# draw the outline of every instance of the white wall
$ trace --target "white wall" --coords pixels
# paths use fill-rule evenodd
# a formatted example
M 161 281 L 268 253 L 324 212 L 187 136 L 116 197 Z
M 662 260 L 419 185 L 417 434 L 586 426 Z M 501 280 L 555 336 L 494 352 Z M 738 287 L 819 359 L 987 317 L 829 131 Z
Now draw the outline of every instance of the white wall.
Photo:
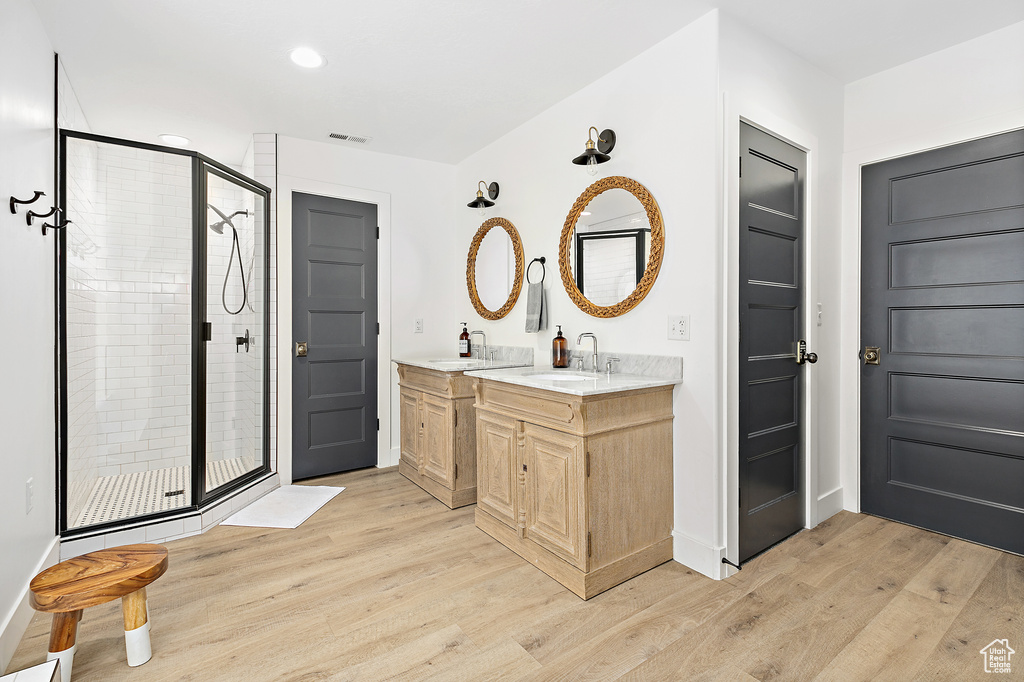
M 838 282 L 835 251 L 839 240 L 839 174 L 842 134 L 842 86 L 831 78 L 727 16 L 712 12 L 459 164 L 456 189 L 470 198 L 478 180 L 501 182 L 502 194 L 487 216 L 500 215 L 515 224 L 523 239 L 526 260 L 547 256 L 550 324 L 561 324 L 571 341 L 584 330 L 596 333 L 602 350 L 684 357 L 684 382 L 674 393 L 675 558 L 712 577 L 723 577 L 721 556 L 735 557 L 735 472 L 725 465 L 735 454 L 735 385 L 736 251 L 735 184 L 739 118 L 751 120 L 810 150 L 809 301 L 822 301 L 825 311 L 838 311 Z M 593 179 L 569 161 L 583 149 L 588 125 L 616 130 L 618 142 L 611 161 L 601 166 L 599 176 L 624 175 L 643 183 L 657 199 L 665 222 L 666 246 L 661 273 L 649 297 L 625 316 L 608 320 L 592 318 L 578 310 L 565 293 L 558 272 L 558 243 L 561 227 L 575 199 Z M 837 323 L 817 329 L 812 323 L 809 340 L 823 359 L 814 370 L 811 423 L 822 425 L 811 437 L 809 525 L 813 525 L 840 509 L 838 442 L 834 424 L 837 411 Z M 489 323 L 475 315 L 462 282 L 458 283 L 458 318 L 486 331 L 490 343 L 533 346 L 540 363 L 549 357 L 554 328 L 537 336 L 524 333 L 525 296 L 506 319 Z M 667 340 L 667 317 L 677 313 L 691 316 L 691 341 Z M 458 215 L 460 251 L 466 251 L 481 218 L 468 209 Z
M 843 125 L 843 90 L 840 82 L 725 13 L 721 15 L 721 80 L 725 157 L 725 221 L 726 249 L 724 285 L 727 292 L 723 350 L 726 358 L 726 441 L 723 478 L 726 515 L 723 536 L 729 558 L 736 560 L 738 526 L 737 473 L 738 453 L 738 201 L 739 120 L 743 119 L 807 151 L 805 247 L 805 336 L 809 348 L 819 355 L 818 364 L 807 366 L 804 411 L 806 526 L 811 527 L 842 509 L 838 431 L 840 349 L 839 344 L 839 308 L 840 180 Z M 817 324 L 817 303 L 822 303 L 822 325 Z
M 0 669 L 6 668 L 32 613 L 24 602 L 29 580 L 55 552 L 54 379 L 53 363 L 54 341 L 54 233 L 43 237 L 38 226 L 26 226 L 24 206 L 13 216 L 6 205 L 11 193 L 21 199 L 29 198 L 36 189 L 48 194 L 31 207 L 43 212 L 50 208 L 54 199 L 53 175 L 54 59 L 51 45 L 29 0 L 1 0 L 0 9 L 0 123 L 0 186 L 3 196 L 0 225 L 0 316 L 6 333 L 0 335 L 0 429 L 5 443 L 0 448 L 0 599 Z M 33 508 L 26 513 L 26 480 L 33 479 Z
M 458 281 L 464 280 L 465 259 L 456 246 L 454 222 L 461 195 L 453 197 L 455 166 L 281 136 L 278 141 L 279 325 L 279 470 L 283 483 L 291 482 L 292 364 L 292 301 L 291 192 L 298 191 L 377 204 L 381 233 L 379 244 L 379 302 L 380 322 L 378 400 L 381 427 L 378 452 L 378 467 L 398 464 L 399 433 L 397 372 L 390 359 L 451 355 L 460 330 L 452 322 Z M 423 334 L 413 334 L 413 319 L 425 319 Z
M 474 313 L 463 277 L 456 289 L 457 308 L 446 316 L 454 343 L 457 321 L 470 320 L 471 329 L 485 330 L 489 344 L 533 346 L 538 365 L 548 361 L 556 324 L 561 324 L 572 348 L 579 333 L 591 331 L 598 336 L 600 350 L 684 357 L 684 383 L 674 391 L 674 466 L 676 554 L 684 563 L 709 572 L 710 558 L 693 559 L 688 548 L 692 543 L 709 550 L 719 544 L 719 324 L 721 305 L 718 294 L 720 237 L 717 78 L 718 16 L 712 12 L 459 163 L 456 183 L 458 238 L 454 248 L 463 260 L 482 218 L 461 205 L 472 198 L 479 180 L 500 182 L 501 193 L 487 217 L 500 216 L 512 221 L 522 237 L 525 259 L 546 256 L 549 329 L 537 335 L 525 333 L 525 294 L 505 319 L 487 322 Z M 643 184 L 658 201 L 665 225 L 665 249 L 660 275 L 648 297 L 626 315 L 612 319 L 593 318 L 580 311 L 565 294 L 558 270 L 558 242 L 563 223 L 577 197 L 596 179 L 613 175 L 627 176 Z M 610 161 L 600 166 L 598 177 L 592 177 L 570 160 L 583 151 L 590 125 L 614 129 L 618 140 Z M 691 318 L 691 341 L 685 342 L 667 340 L 667 315 L 688 314 Z
M 1024 127 L 1024 21 L 847 85 L 845 89 L 845 132 L 842 198 L 842 313 L 841 344 L 850 361 L 843 366 L 841 385 L 840 437 L 845 508 L 859 512 L 859 364 L 853 360 L 860 343 L 860 169 L 862 165 Z

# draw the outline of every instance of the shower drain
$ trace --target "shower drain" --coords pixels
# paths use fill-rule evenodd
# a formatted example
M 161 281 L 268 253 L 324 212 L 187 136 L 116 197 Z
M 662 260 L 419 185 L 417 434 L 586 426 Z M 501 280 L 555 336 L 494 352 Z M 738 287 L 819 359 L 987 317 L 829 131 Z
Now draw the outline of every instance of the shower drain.
M 172 497 L 186 494 L 184 489 L 179 489 L 181 490 L 169 491 L 164 493 L 164 497 Z

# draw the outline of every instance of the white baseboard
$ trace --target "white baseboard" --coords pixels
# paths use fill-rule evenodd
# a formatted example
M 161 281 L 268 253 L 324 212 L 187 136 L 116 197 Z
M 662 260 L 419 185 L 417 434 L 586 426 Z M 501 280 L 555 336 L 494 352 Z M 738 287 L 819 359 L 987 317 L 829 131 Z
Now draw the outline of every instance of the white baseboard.
M 28 601 L 30 578 L 23 587 L 16 604 L 14 604 L 0 628 L 0 672 L 5 671 L 10 662 L 30 623 L 34 612 Z M 54 537 L 32 573 L 32 577 L 58 562 L 60 546 L 59 537 Z
M 385 468 L 398 465 L 400 458 L 400 446 L 390 448 L 389 458 L 389 462 L 382 462 L 378 463 L 378 468 Z
M 820 523 L 836 514 L 844 509 L 844 488 L 841 486 L 829 492 L 819 496 L 817 507 L 817 523 Z
M 722 559 L 725 555 L 725 548 L 709 546 L 677 531 L 673 530 L 673 559 L 687 567 L 717 581 L 731 574 L 722 569 L 734 570 L 722 563 Z

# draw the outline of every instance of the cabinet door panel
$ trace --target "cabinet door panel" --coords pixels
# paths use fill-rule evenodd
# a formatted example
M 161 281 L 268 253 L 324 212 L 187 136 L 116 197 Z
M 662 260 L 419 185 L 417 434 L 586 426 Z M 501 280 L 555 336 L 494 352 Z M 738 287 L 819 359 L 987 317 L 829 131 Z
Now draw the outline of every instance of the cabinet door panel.
M 479 508 L 485 511 L 498 520 L 512 528 L 516 527 L 517 502 L 516 479 L 517 421 L 495 415 L 477 411 L 477 503 Z
M 421 433 L 420 398 L 420 393 L 402 388 L 400 395 L 400 456 L 408 465 L 420 470 L 419 456 L 420 449 L 419 444 Z
M 527 423 L 524 429 L 523 463 L 527 466 L 525 474 L 526 537 L 561 558 L 586 571 L 586 518 L 583 439 Z
M 451 488 L 454 481 L 453 471 L 454 465 L 454 407 L 450 401 L 437 398 L 428 394 L 423 394 L 422 399 L 423 431 L 422 449 L 420 455 L 422 466 L 422 473 Z

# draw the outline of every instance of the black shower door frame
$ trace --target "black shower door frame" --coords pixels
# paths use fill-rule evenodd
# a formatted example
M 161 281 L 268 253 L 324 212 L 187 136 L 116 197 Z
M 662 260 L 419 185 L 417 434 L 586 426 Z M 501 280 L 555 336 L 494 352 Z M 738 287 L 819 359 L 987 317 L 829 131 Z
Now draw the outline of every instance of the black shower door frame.
M 57 230 L 55 245 L 55 273 L 57 345 L 55 349 L 57 419 L 56 430 L 57 441 L 56 455 L 59 477 L 57 496 L 57 533 L 66 538 L 93 535 L 128 526 L 146 525 L 164 519 L 190 516 L 229 494 L 270 473 L 270 345 L 264 351 L 262 380 L 263 405 L 262 434 L 262 465 L 213 490 L 206 491 L 207 355 L 206 339 L 207 281 L 206 261 L 207 247 L 206 212 L 207 172 L 264 197 L 263 232 L 265 252 L 262 262 L 264 306 L 261 337 L 268 344 L 270 337 L 270 188 L 199 152 L 64 129 L 59 132 L 58 164 L 59 169 L 58 202 L 62 217 L 67 218 L 67 181 L 66 154 L 68 138 L 183 156 L 191 158 L 192 227 L 191 330 L 191 498 L 189 506 L 71 529 L 68 528 L 67 509 L 68 433 L 67 333 L 66 229 Z

